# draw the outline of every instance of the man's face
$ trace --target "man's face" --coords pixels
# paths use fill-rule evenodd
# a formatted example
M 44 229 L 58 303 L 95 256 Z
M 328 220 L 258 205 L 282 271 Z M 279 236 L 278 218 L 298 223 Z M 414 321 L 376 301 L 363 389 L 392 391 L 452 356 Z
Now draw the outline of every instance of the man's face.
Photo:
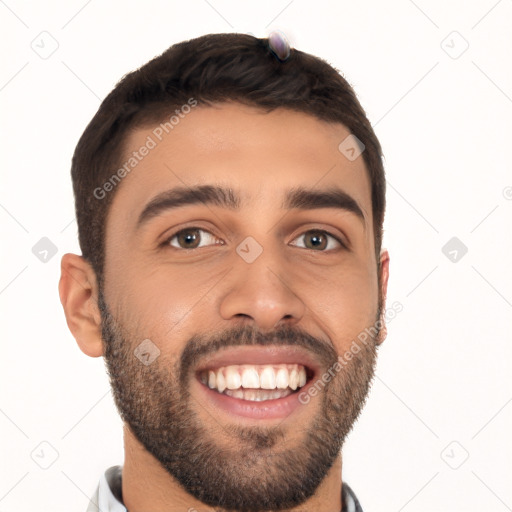
M 325 123 L 307 115 L 282 109 L 269 113 L 236 104 L 223 104 L 216 107 L 196 107 L 159 141 L 152 128 L 136 130 L 128 140 L 125 161 L 151 138 L 157 143 L 119 185 L 107 218 L 105 278 L 100 300 L 105 357 L 118 409 L 133 435 L 189 493 L 209 505 L 241 510 L 283 509 L 298 505 L 313 494 L 333 464 L 364 403 L 374 370 L 377 342 L 373 337 L 350 352 L 359 335 L 379 321 L 379 291 L 373 232 L 370 185 L 362 157 L 349 161 L 337 148 L 350 133 L 342 125 Z M 230 201 L 208 201 L 206 193 L 172 208 L 145 210 L 155 197 L 178 187 L 188 193 L 203 185 L 231 189 L 224 197 Z M 324 201 L 315 205 L 312 194 L 342 190 L 358 204 L 362 215 Z M 301 202 L 289 193 L 302 189 Z

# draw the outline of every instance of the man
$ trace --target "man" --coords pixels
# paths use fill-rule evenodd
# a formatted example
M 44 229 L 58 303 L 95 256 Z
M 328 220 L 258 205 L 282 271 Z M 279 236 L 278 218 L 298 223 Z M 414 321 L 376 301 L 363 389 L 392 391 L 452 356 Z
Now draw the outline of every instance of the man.
M 59 291 L 69 327 L 82 352 L 92 357 L 104 356 L 117 408 L 124 422 L 125 464 L 107 469 L 87 510 L 143 512 L 176 511 L 267 511 L 274 510 L 335 512 L 361 510 L 356 496 L 341 477 L 341 448 L 365 402 L 374 373 L 377 348 L 386 336 L 384 315 L 389 263 L 388 251 L 381 249 L 385 201 L 385 182 L 380 145 L 351 87 L 334 68 L 318 58 L 290 48 L 281 34 L 263 40 L 242 34 L 215 34 L 180 43 L 121 80 L 100 107 L 78 143 L 71 166 L 82 255 L 64 254 Z

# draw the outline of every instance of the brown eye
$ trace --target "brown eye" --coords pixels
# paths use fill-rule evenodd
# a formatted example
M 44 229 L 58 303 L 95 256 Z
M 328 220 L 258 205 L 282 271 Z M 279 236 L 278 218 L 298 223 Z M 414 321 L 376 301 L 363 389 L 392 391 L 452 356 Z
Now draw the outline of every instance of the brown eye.
M 320 252 L 327 252 L 327 250 L 331 250 L 340 247 L 344 247 L 344 244 L 336 237 L 325 231 L 321 230 L 311 230 L 306 232 L 299 236 L 296 240 L 303 238 L 306 242 L 298 246 L 308 249 L 317 250 Z
M 198 228 L 187 228 L 178 232 L 165 241 L 170 245 L 179 249 L 196 249 L 205 238 L 207 243 L 209 240 L 214 242 L 218 240 L 214 235 L 205 230 Z M 200 235 L 205 232 L 206 236 Z

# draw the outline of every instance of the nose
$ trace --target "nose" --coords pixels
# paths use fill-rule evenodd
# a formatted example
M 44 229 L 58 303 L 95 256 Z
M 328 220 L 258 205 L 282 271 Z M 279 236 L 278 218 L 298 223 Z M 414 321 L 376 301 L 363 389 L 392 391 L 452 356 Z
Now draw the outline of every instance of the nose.
M 278 264 L 275 259 L 268 258 L 264 253 L 255 261 L 250 263 L 240 260 L 226 277 L 227 291 L 223 297 L 220 306 L 220 314 L 224 320 L 232 320 L 236 318 L 251 319 L 261 331 L 269 331 L 276 328 L 279 324 L 294 325 L 302 319 L 306 310 L 306 306 L 293 288 L 293 284 L 285 271 L 286 263 Z

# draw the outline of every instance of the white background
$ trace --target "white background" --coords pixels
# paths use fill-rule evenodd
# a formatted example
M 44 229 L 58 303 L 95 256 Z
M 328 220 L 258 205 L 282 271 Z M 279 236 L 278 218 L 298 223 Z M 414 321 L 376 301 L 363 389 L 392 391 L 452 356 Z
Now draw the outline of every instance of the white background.
M 262 38 L 275 28 L 285 32 L 294 47 L 324 58 L 341 71 L 355 89 L 383 145 L 388 184 L 384 245 L 391 255 L 388 305 L 398 300 L 405 308 L 389 325 L 388 338 L 380 349 L 377 375 L 367 405 L 344 448 L 343 477 L 356 492 L 366 512 L 512 510 L 512 384 L 511 380 L 512 244 L 512 178 L 510 153 L 512 129 L 512 4 L 509 0 L 469 2 L 410 0 L 347 2 L 291 0 L 247 3 L 217 0 L 184 2 L 52 1 L 33 3 L 6 0 L 0 2 L 3 61 L 0 72 L 2 186 L 0 193 L 0 219 L 3 239 L 0 281 L 2 336 L 0 422 L 1 442 L 0 512 L 84 510 L 102 472 L 111 465 L 123 463 L 121 423 L 111 398 L 102 359 L 89 359 L 78 348 L 66 325 L 57 290 L 61 257 L 66 251 L 79 253 L 70 176 L 70 159 L 78 139 L 104 97 L 121 77 L 176 42 L 212 32 L 250 32 Z M 57 246 L 57 253 L 44 264 L 31 249 L 44 236 Z M 469 249 L 453 263 L 441 249 L 455 236 Z M 38 55 L 59 43 L 56 51 L 45 60 Z

